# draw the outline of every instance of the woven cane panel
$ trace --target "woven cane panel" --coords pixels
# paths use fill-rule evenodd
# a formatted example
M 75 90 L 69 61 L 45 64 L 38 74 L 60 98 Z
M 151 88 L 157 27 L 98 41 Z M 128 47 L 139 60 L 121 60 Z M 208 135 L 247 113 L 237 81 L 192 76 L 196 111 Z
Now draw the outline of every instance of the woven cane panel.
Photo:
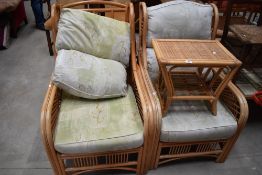
M 158 54 L 158 58 L 160 62 L 167 62 L 171 64 L 178 64 L 176 65 L 188 63 L 189 64 L 214 64 L 224 66 L 222 65 L 229 64 L 234 64 L 237 62 L 235 57 L 227 52 L 225 52 L 225 50 L 221 44 L 219 42 L 215 41 L 209 41 L 189 40 L 156 40 L 158 44 L 154 44 L 152 45 L 157 45 L 155 49 L 160 51 L 161 53 Z
M 240 109 L 240 105 L 238 101 L 236 96 L 232 96 L 232 93 L 227 87 L 223 92 L 221 96 L 224 103 L 234 116 L 237 121 L 238 121 L 239 118 L 241 113 Z
M 231 95 L 233 94 L 231 90 L 227 87 L 223 90 L 223 91 L 221 95 L 221 98 L 220 98 L 228 109 L 229 109 L 237 121 L 238 121 L 239 118 L 241 113 L 240 109 L 240 105 L 236 96 L 235 95 Z M 218 79 L 217 80 L 214 84 L 213 89 L 216 89 L 219 84 L 222 81 Z

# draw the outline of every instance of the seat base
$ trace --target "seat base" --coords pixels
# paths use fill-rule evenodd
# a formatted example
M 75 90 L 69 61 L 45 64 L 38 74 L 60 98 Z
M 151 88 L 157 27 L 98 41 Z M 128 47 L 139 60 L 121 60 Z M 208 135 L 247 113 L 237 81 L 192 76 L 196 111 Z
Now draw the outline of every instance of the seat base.
M 155 167 L 156 169 L 159 165 L 172 161 L 186 158 L 197 157 L 201 157 L 201 156 L 205 157 L 209 157 L 216 158 L 218 163 L 219 162 L 218 157 L 222 154 L 224 146 L 226 145 L 226 140 L 218 140 L 216 141 L 197 142 L 177 143 L 173 143 L 161 142 L 159 143 L 159 147 L 157 155 L 159 155 L 158 158 L 155 163 Z

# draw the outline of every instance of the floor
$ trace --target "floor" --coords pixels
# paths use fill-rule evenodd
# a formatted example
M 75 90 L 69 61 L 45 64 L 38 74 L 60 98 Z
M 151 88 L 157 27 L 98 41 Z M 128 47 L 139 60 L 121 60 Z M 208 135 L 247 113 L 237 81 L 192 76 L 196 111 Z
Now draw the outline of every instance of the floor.
M 49 56 L 46 40 L 45 32 L 35 29 L 33 15 L 28 1 L 25 1 L 29 24 L 21 27 L 17 39 L 13 39 L 9 49 L 0 52 L 0 79 L 2 83 L 0 87 L 0 175 L 48 175 L 53 173 L 42 145 L 39 128 L 40 110 L 48 84 L 54 64 L 53 57 Z M 148 175 L 171 175 L 175 174 L 184 175 L 216 175 L 220 174 L 227 175 L 258 175 L 262 174 L 262 121 L 261 108 L 252 107 L 251 114 L 247 125 L 233 149 L 226 162 L 221 164 L 215 162 L 211 160 L 203 159 L 185 160 L 164 165 L 155 170 L 148 171 Z M 122 173 L 112 172 L 100 173 L 92 173 L 92 175 L 111 174 L 133 174 L 131 173 Z

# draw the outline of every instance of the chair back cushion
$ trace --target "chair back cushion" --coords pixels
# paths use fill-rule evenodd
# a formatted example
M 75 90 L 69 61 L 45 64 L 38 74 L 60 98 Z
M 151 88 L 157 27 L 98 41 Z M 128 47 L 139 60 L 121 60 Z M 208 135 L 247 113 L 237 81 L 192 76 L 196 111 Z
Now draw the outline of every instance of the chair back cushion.
M 107 59 L 111 59 L 122 63 L 127 66 L 129 64 L 130 52 L 130 26 L 127 22 L 120 21 L 106 17 L 83 11 L 78 9 L 72 9 L 65 8 L 61 12 L 58 28 L 57 36 L 56 41 L 56 49 L 58 50 L 65 49 L 70 50 L 70 49 L 79 51 L 102 58 Z
M 126 71 L 123 65 L 117 61 L 98 58 L 94 56 L 83 53 L 73 50 L 60 50 L 57 57 L 56 62 L 55 69 L 53 75 L 53 82 L 59 87 L 69 93 L 76 96 L 91 99 L 110 98 L 122 96 L 125 96 L 127 91 L 126 76 Z
M 156 38 L 167 39 L 165 38 L 178 39 L 211 39 L 211 31 L 213 8 L 209 5 L 200 4 L 195 2 L 178 0 L 176 1 L 172 1 L 155 6 L 147 8 L 148 14 L 148 26 L 147 43 L 147 47 L 152 47 L 151 40 Z

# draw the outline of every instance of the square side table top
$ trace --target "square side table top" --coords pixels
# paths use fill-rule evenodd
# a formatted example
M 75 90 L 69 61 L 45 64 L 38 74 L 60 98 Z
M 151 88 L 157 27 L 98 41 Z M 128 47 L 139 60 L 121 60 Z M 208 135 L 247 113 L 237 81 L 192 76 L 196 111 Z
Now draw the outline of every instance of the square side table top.
M 215 40 L 199 40 L 177 39 L 153 39 L 152 44 L 155 51 L 158 62 L 162 64 L 173 64 L 179 66 L 202 66 L 200 65 L 209 66 L 220 66 L 241 65 L 241 62 L 232 55 L 219 41 Z

